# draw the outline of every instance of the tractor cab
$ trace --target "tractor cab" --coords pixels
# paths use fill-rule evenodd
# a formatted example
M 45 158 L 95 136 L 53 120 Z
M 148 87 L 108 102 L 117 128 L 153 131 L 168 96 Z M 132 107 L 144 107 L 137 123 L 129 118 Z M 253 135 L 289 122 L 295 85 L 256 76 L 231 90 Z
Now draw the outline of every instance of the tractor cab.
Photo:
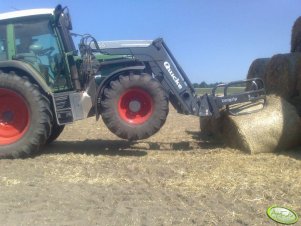
M 0 63 L 6 61 L 19 61 L 27 64 L 34 69 L 41 78 L 53 92 L 58 92 L 71 90 L 73 86 L 71 80 L 68 58 L 69 54 L 71 57 L 75 51 L 75 48 L 69 32 L 71 25 L 70 19 L 68 11 L 56 9 L 40 9 L 38 10 L 27 10 L 8 13 L 0 14 Z

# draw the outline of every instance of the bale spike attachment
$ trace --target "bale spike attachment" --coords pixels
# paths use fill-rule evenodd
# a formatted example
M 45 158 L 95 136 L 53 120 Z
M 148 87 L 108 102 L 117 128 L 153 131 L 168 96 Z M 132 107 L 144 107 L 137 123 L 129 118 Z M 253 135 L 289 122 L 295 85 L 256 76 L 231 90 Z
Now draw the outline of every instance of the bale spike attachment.
M 226 108 L 227 112 L 232 115 L 237 115 L 249 113 L 253 113 L 263 108 L 266 102 L 266 96 L 265 92 L 264 83 L 262 79 L 258 78 L 253 78 L 247 80 L 237 81 L 226 84 L 220 84 L 213 88 L 211 95 L 206 94 L 200 98 L 200 105 L 199 116 L 213 116 L 216 118 L 220 117 L 220 109 Z M 241 90 L 238 91 L 233 90 L 237 87 L 246 87 L 242 92 Z M 217 95 L 217 90 L 220 92 Z

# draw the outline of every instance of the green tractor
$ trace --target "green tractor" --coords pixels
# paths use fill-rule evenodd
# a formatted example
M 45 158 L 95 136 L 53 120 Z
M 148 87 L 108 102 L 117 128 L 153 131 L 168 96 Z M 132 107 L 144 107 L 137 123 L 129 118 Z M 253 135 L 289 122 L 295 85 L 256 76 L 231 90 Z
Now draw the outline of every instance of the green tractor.
M 197 97 L 190 81 L 162 39 L 147 41 L 119 41 L 97 42 L 91 35 L 82 35 L 78 50 L 75 47 L 72 37 L 72 25 L 68 8 L 59 5 L 54 9 L 39 9 L 18 11 L 0 14 L 0 158 L 14 158 L 25 157 L 39 150 L 41 146 L 48 144 L 55 140 L 63 130 L 65 125 L 75 121 L 94 116 L 97 120 L 101 116 L 107 127 L 120 138 L 131 140 L 136 140 L 148 138 L 159 130 L 164 123 L 168 114 L 169 101 L 176 108 L 179 113 L 201 116 L 214 116 L 218 117 L 220 108 L 237 103 L 256 100 L 264 98 L 264 93 L 262 81 L 258 79 L 247 80 L 254 88 L 237 96 L 227 95 L 227 86 L 225 86 L 225 96 L 221 98 L 214 95 L 206 95 L 202 97 Z

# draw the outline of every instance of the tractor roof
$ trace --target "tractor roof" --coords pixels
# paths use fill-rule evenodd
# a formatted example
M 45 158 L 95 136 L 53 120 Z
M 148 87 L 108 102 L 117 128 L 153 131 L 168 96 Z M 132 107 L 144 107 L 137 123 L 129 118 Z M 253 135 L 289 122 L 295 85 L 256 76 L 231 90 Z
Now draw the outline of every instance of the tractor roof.
M 4 13 L 0 13 L 0 20 L 11 19 L 15 18 L 31 16 L 38 15 L 53 15 L 54 9 L 44 8 L 42 9 L 37 9 L 23 10 L 15 11 Z

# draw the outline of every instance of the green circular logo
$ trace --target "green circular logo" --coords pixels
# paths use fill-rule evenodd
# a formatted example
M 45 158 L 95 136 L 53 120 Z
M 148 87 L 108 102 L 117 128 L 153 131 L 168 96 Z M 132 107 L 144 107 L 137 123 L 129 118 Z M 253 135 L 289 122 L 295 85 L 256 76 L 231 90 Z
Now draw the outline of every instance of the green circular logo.
M 268 216 L 273 220 L 279 223 L 286 224 L 288 224 L 287 225 L 296 223 L 298 220 L 298 215 L 292 210 L 287 208 L 275 206 L 271 206 L 273 207 L 268 208 L 267 213 Z

